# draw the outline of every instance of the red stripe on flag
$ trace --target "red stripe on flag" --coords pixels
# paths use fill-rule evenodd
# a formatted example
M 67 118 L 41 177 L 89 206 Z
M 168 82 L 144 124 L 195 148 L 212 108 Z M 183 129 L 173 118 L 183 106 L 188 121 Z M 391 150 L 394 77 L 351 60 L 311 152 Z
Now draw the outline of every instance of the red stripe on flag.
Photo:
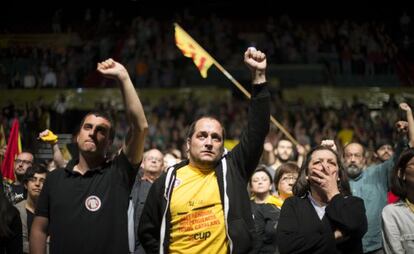
M 8 140 L 7 147 L 5 154 L 4 159 L 1 166 L 1 170 L 3 177 L 4 178 L 9 181 L 13 181 L 15 180 L 14 169 L 14 161 L 17 155 L 21 152 L 18 145 L 19 141 L 19 123 L 17 119 L 14 119 L 12 125 L 9 138 Z

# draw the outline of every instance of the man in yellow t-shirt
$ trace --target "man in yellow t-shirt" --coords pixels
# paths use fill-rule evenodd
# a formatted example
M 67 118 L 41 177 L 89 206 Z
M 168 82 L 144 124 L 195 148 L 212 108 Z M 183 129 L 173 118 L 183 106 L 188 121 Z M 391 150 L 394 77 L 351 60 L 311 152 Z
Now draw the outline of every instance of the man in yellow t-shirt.
M 226 153 L 224 148 L 225 130 L 219 121 L 212 117 L 203 117 L 193 122 L 189 129 L 187 137 L 188 160 L 176 165 L 154 182 L 148 195 L 138 229 L 138 234 L 146 253 L 248 253 L 253 252 L 257 237 L 250 207 L 249 197 L 247 191 L 247 183 L 258 163 L 262 154 L 264 140 L 269 130 L 270 110 L 270 96 L 266 83 L 265 70 L 267 65 L 265 55 L 254 48 L 248 48 L 244 55 L 244 61 L 251 71 L 253 80 L 252 97 L 249 107 L 248 124 L 240 138 L 240 143 L 235 146 L 231 152 Z
M 176 183 L 171 198 L 170 212 L 171 214 L 171 243 L 169 248 L 172 253 L 177 252 L 183 253 L 190 248 L 195 253 L 202 253 L 202 251 L 207 249 L 212 253 L 227 253 L 227 244 L 225 232 L 224 217 L 217 180 L 214 169 L 205 170 L 187 165 L 177 170 Z

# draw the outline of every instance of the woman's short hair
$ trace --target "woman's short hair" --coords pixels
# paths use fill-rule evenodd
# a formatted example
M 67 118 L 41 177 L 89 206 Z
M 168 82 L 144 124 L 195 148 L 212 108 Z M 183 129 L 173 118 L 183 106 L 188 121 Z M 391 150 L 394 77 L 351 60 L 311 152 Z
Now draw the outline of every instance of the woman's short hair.
M 267 169 L 265 165 L 259 165 L 255 170 L 252 175 L 252 177 L 250 177 L 250 187 L 252 184 L 252 178 L 255 173 L 260 172 L 264 172 L 268 177 L 271 185 L 273 182 L 273 180 L 271 175 Z
M 300 170 L 299 166 L 295 163 L 293 162 L 286 162 L 279 166 L 274 177 L 274 181 L 273 181 L 275 186 L 275 190 L 278 190 L 278 186 L 279 182 L 284 174 L 295 173 L 297 173 L 298 174 Z
M 27 169 L 24 175 L 23 183 L 25 184 L 33 178 L 36 173 L 39 174 L 48 174 L 48 170 L 47 169 L 44 165 L 38 164 L 33 164 L 31 167 L 27 168 Z

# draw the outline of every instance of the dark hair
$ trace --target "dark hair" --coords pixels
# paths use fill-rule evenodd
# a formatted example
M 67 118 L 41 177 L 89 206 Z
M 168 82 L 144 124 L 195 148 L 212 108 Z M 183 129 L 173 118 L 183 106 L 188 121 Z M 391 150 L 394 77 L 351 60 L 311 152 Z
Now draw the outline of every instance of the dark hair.
M 381 140 L 377 142 L 376 143 L 375 148 L 375 152 L 376 152 L 383 146 L 388 145 L 392 147 L 392 149 L 394 149 L 393 144 L 390 140 Z
M 278 168 L 274 177 L 274 181 L 273 181 L 275 186 L 275 190 L 278 190 L 278 186 L 279 182 L 284 174 L 289 173 L 299 173 L 300 169 L 298 165 L 296 163 L 292 162 L 287 162 L 285 163 L 284 163 L 280 166 Z
M 94 111 L 87 113 L 83 118 L 79 126 L 78 134 L 81 129 L 86 119 L 89 115 L 95 115 L 96 117 L 100 117 L 106 119 L 111 125 L 109 131 L 109 139 L 112 140 L 114 139 L 115 135 L 115 131 L 112 119 L 108 113 L 101 111 Z
M 45 166 L 38 164 L 34 164 L 31 167 L 27 168 L 27 169 L 24 175 L 23 182 L 25 185 L 36 173 L 38 174 L 42 174 L 46 173 L 47 175 L 48 171 L 47 168 Z
M 337 152 L 336 152 L 329 147 L 325 146 L 316 146 L 307 154 L 306 158 L 301 167 L 298 179 L 297 180 L 293 187 L 293 194 L 296 196 L 301 197 L 307 194 L 308 191 L 310 191 L 309 181 L 306 178 L 308 169 L 312 154 L 317 151 L 323 150 L 327 150 L 332 152 L 335 156 L 337 160 L 338 168 L 338 178 L 339 176 L 338 188 L 340 192 L 345 195 L 351 195 L 351 192 L 348 179 L 342 163 Z
M 255 170 L 250 178 L 250 182 L 249 180 L 250 185 L 252 185 L 252 178 L 255 173 L 260 172 L 264 172 L 269 178 L 270 184 L 274 183 L 273 182 L 272 176 L 271 175 L 268 170 L 267 170 L 265 165 L 259 165 Z
M 407 165 L 410 160 L 414 157 L 414 148 L 409 148 L 402 153 L 398 160 L 392 172 L 391 177 L 391 191 L 396 195 L 402 199 L 405 199 L 407 196 L 407 187 L 405 181 L 405 177 Z
M 294 145 L 292 141 L 287 138 L 283 137 L 281 138 L 277 141 L 275 148 L 276 147 L 277 148 L 281 141 L 287 141 L 292 144 L 292 149 L 294 146 Z
M 198 121 L 202 119 L 211 119 L 215 120 L 220 123 L 222 130 L 222 134 L 223 144 L 226 137 L 226 135 L 224 127 L 218 119 L 212 116 L 204 116 L 199 118 L 193 122 L 192 123 L 189 127 L 187 134 L 187 138 L 190 139 L 193 135 L 195 131 L 195 126 Z
M 7 237 L 11 235 L 13 233 L 11 227 L 10 229 L 10 225 L 16 215 L 16 211 L 12 211 L 17 209 L 10 203 L 10 202 L 6 197 L 5 193 L 3 188 L 0 188 L 0 238 Z M 4 179 L 0 179 L 1 181 Z

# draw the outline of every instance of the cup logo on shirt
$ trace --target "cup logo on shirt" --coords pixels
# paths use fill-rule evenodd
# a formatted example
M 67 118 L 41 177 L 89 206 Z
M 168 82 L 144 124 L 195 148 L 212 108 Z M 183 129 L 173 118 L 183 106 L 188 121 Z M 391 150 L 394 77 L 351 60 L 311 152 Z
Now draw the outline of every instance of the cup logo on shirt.
M 89 211 L 94 212 L 100 209 L 101 205 L 101 200 L 96 196 L 89 196 L 85 201 L 85 205 L 86 207 Z

